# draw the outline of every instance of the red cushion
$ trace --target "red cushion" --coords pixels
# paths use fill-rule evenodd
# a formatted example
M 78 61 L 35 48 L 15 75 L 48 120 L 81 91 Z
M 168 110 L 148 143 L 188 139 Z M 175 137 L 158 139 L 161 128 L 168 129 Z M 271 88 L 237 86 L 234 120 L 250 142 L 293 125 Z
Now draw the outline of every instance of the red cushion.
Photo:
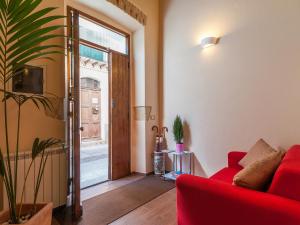
M 219 171 L 217 173 L 210 177 L 210 179 L 217 180 L 232 184 L 233 180 L 233 178 L 241 169 L 233 167 L 229 168 L 230 167 L 226 167 Z
M 228 167 L 234 167 L 240 169 L 244 168 L 243 167 L 239 165 L 239 161 L 247 154 L 246 152 L 236 151 L 232 151 L 228 153 Z
M 300 145 L 295 145 L 289 150 L 287 152 L 280 165 L 275 173 L 270 187 L 268 191 L 268 192 L 273 194 L 278 195 L 299 201 L 300 201 Z

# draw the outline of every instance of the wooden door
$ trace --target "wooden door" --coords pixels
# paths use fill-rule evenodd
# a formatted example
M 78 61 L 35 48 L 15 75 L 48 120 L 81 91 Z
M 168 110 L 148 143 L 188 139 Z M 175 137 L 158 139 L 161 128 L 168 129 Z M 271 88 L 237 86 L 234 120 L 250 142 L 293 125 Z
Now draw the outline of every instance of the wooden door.
M 121 178 L 130 175 L 131 171 L 130 164 L 130 97 L 130 83 L 129 60 L 128 56 L 115 52 L 110 52 L 109 56 L 110 80 L 110 101 L 111 105 L 110 116 L 110 159 L 111 179 L 113 180 Z
M 81 125 L 83 129 L 81 136 L 81 141 L 92 141 L 101 139 L 101 110 L 100 111 L 101 105 L 101 95 L 100 82 L 89 78 L 81 78 Z

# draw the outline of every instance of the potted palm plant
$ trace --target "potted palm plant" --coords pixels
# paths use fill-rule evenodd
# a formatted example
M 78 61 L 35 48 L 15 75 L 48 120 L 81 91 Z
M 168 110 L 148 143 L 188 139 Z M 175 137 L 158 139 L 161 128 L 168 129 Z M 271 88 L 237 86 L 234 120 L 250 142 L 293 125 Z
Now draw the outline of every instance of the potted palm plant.
M 177 115 L 174 121 L 173 126 L 173 131 L 174 139 L 176 143 L 176 150 L 179 154 L 180 153 L 184 151 L 184 146 L 183 141 L 184 135 L 182 119 Z
M 39 6 L 43 0 L 0 0 L 0 95 L 4 113 L 4 127 L 0 127 L 5 135 L 5 146 L 0 146 L 0 180 L 2 180 L 6 190 L 9 206 L 9 210 L 0 213 L 0 224 L 51 225 L 52 211 L 52 203 L 44 204 L 37 203 L 37 198 L 46 163 L 48 158 L 48 153 L 47 149 L 60 143 L 60 141 L 52 138 L 44 140 L 37 138 L 34 141 L 32 146 L 31 161 L 29 168 L 25 172 L 26 176 L 23 184 L 18 181 L 18 174 L 21 170 L 18 165 L 20 140 L 21 111 L 23 106 L 30 103 L 34 106 L 40 109 L 49 110 L 53 109 L 51 102 L 46 96 L 35 94 L 30 95 L 26 94 L 16 93 L 9 90 L 8 83 L 16 76 L 24 74 L 24 69 L 26 64 L 34 60 L 43 59 L 51 59 L 52 54 L 59 54 L 63 53 L 63 46 L 46 43 L 53 43 L 53 39 L 64 37 L 53 32 L 59 29 L 63 29 L 64 25 L 51 25 L 51 22 L 64 18 L 64 16 L 56 15 L 48 15 L 56 9 L 51 7 L 38 10 Z M 29 173 L 33 166 L 38 156 L 40 161 L 38 172 L 35 177 L 34 185 L 34 199 L 32 203 L 28 204 L 24 204 L 24 192 Z M 8 115 L 12 115 L 10 112 L 11 108 L 7 106 L 9 101 L 15 102 L 17 110 L 17 129 L 16 133 L 12 138 L 8 131 L 9 125 Z M 17 196 L 17 188 L 22 188 L 21 194 Z M 13 146 L 10 140 L 15 140 Z M 14 156 L 10 155 L 13 150 Z M 20 198 L 20 202 L 16 201 Z

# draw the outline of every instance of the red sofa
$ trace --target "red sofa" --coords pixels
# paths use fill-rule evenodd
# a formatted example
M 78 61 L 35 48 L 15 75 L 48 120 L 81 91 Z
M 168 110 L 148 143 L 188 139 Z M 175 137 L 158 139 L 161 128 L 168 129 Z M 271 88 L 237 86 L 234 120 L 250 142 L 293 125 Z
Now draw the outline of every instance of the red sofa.
M 232 181 L 235 174 L 243 168 L 237 164 L 246 153 L 244 152 L 230 152 L 228 155 L 228 167 L 224 168 L 208 179 L 190 175 L 182 175 L 176 180 L 177 194 L 177 215 L 178 225 L 300 225 L 300 145 L 296 145 L 289 149 L 286 154 L 277 170 L 267 191 L 263 192 L 256 191 L 243 188 L 232 185 Z

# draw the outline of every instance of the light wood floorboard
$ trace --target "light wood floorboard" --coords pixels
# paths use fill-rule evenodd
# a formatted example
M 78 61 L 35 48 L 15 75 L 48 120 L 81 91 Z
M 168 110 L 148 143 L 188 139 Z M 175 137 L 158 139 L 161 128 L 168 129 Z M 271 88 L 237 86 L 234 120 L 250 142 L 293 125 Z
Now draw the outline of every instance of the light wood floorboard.
M 110 224 L 111 225 L 176 225 L 176 189 L 173 189 L 146 204 L 140 207 Z

